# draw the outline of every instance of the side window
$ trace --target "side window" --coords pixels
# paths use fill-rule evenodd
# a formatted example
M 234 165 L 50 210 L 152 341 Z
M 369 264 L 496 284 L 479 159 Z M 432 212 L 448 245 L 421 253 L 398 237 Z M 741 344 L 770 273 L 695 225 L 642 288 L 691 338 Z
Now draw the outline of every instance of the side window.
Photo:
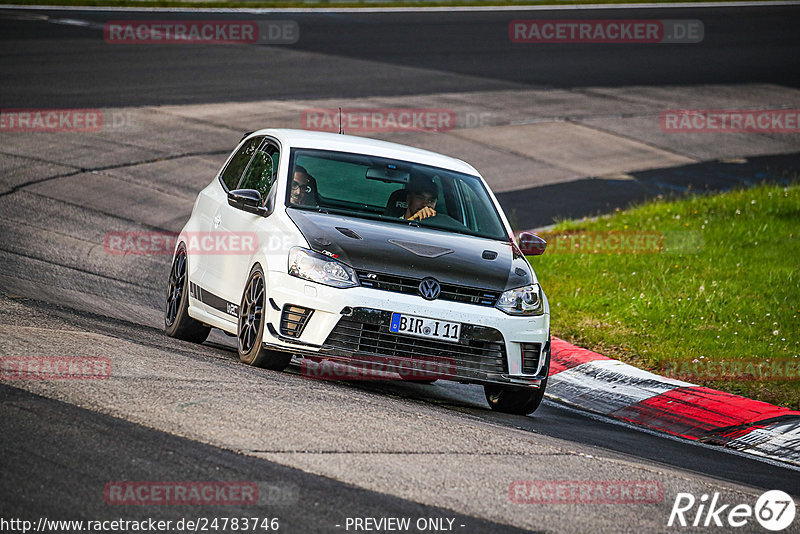
M 263 140 L 263 136 L 259 136 L 250 139 L 241 147 L 231 159 L 221 175 L 222 180 L 228 190 L 235 189 L 243 172 L 247 166 L 252 156 Z
M 273 144 L 267 143 L 256 151 L 246 171 L 239 187 L 242 189 L 254 189 L 258 191 L 265 200 L 269 192 L 277 177 L 277 172 L 279 153 L 278 149 Z
M 463 181 L 459 181 L 463 195 L 467 219 L 464 224 L 476 233 L 484 235 L 499 235 L 503 230 L 498 219 L 494 214 L 494 209 L 490 202 L 488 196 L 478 194 L 473 188 L 481 187 L 476 183 L 468 183 Z

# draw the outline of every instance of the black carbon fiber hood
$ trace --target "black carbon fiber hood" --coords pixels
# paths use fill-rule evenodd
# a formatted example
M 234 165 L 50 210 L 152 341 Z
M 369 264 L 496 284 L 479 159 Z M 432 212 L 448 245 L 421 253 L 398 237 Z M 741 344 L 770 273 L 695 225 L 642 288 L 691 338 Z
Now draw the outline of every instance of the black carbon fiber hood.
M 401 222 L 378 221 L 298 209 L 288 208 L 287 213 L 315 251 L 337 258 L 355 269 L 412 278 L 432 277 L 443 283 L 500 291 L 525 285 L 532 282 L 531 267 L 512 243 L 498 241 L 414 226 Z

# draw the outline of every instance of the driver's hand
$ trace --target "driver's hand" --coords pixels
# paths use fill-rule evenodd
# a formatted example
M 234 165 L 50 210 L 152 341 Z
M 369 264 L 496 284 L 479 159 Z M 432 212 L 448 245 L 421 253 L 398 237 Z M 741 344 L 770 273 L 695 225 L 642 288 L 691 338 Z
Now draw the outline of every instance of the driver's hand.
M 427 218 L 432 217 L 436 215 L 436 211 L 429 206 L 425 206 L 422 208 L 409 218 L 409 220 L 421 220 Z

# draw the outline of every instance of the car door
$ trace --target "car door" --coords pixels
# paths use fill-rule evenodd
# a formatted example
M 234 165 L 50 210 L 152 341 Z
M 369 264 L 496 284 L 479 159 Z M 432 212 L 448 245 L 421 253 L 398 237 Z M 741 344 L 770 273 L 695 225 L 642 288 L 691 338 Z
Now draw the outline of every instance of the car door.
M 258 239 L 266 237 L 255 233 L 263 216 L 238 209 L 228 205 L 226 201 L 220 208 L 219 224 L 216 231 L 220 233 L 220 242 L 225 243 L 228 248 L 225 253 L 217 255 L 214 263 L 215 271 L 208 276 L 210 289 L 223 300 L 211 312 L 230 320 L 234 320 L 238 312 L 238 306 L 246 279 L 249 274 L 250 260 L 258 244 Z M 254 153 L 236 189 L 253 189 L 259 191 L 265 204 L 271 192 L 277 176 L 277 166 L 280 153 L 277 143 L 266 138 Z
M 227 198 L 228 191 L 236 189 L 250 161 L 264 140 L 264 136 L 255 136 L 247 140 L 238 147 L 214 182 L 201 193 L 200 198 L 205 215 L 192 242 L 195 247 L 192 251 L 199 260 L 194 262 L 202 266 L 198 271 L 197 283 L 202 290 L 202 300 L 207 311 L 230 319 L 227 314 L 228 306 L 221 297 L 222 283 L 220 277 L 223 270 L 227 251 L 216 244 L 226 242 L 219 238 L 224 236 L 225 231 L 222 227 L 223 212 L 230 208 Z

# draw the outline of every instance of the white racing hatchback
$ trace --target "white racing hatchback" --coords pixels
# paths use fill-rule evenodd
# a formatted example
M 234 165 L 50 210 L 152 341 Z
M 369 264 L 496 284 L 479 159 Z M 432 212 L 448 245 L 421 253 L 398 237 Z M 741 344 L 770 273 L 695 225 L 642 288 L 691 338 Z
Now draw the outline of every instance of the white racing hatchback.
M 269 128 L 246 135 L 210 184 L 199 193 L 189 220 L 178 237 L 169 278 L 165 310 L 165 328 L 168 335 L 201 344 L 214 326 L 237 338 L 239 358 L 247 364 L 283 371 L 295 357 L 309 376 L 349 379 L 391 378 L 429 382 L 439 379 L 482 385 L 492 410 L 529 415 L 540 405 L 546 387 L 550 357 L 550 316 L 548 302 L 524 254 L 542 254 L 546 243 L 533 234 L 521 234 L 519 246 L 502 209 L 480 174 L 466 162 L 424 150 L 355 136 Z M 359 370 L 355 373 L 325 373 L 326 366 Z

